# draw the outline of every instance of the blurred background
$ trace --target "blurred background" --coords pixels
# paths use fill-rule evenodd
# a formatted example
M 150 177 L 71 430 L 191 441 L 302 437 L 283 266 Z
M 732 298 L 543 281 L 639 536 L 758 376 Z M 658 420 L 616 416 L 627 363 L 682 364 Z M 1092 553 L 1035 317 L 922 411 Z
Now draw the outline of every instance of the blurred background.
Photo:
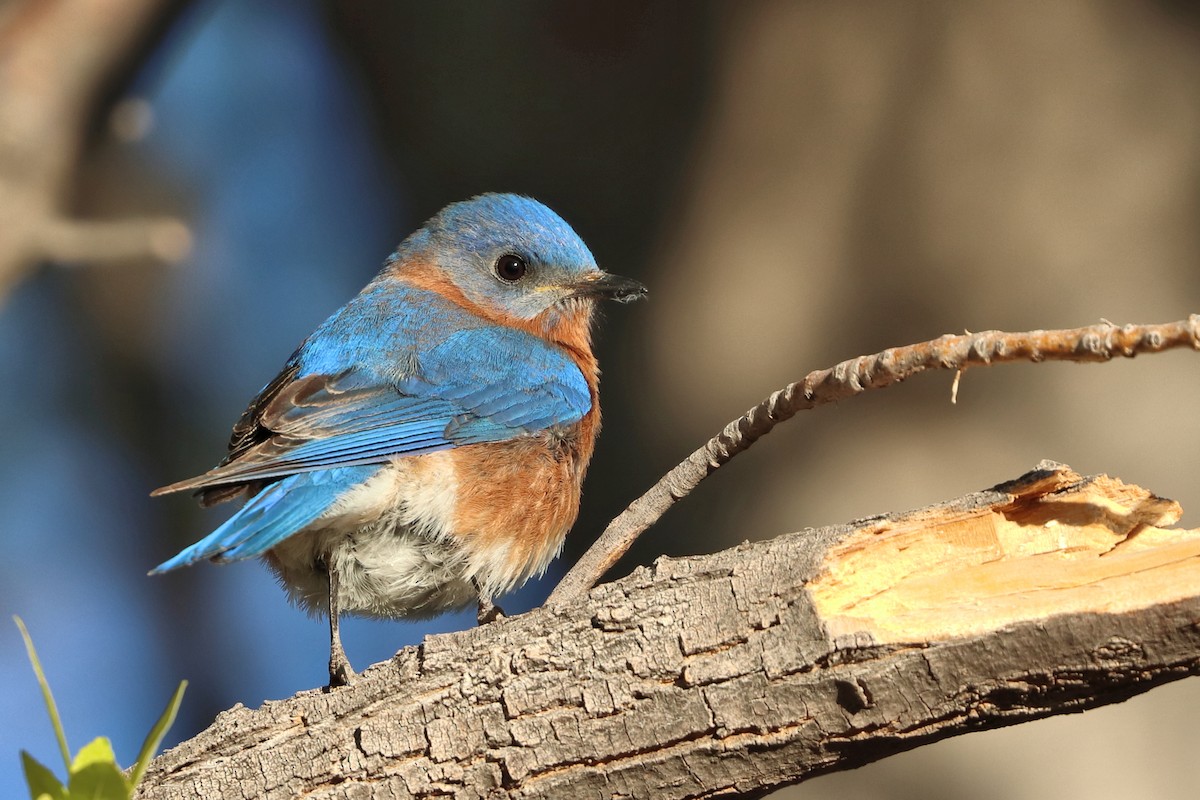
M 574 225 L 604 267 L 649 285 L 649 303 L 608 309 L 598 337 L 606 420 L 577 527 L 552 575 L 500 603 L 511 612 L 533 607 L 615 513 L 723 425 L 781 385 L 843 359 L 952 332 L 1177 320 L 1200 310 L 1200 13 L 1186 2 L 603 2 L 415 2 L 6 0 L 0 7 L 0 538 L 0 797 L 20 797 L 19 747 L 52 765 L 56 748 L 11 615 L 21 614 L 38 645 L 74 747 L 107 734 L 126 765 L 180 677 L 192 682 L 168 745 L 204 729 L 221 709 L 287 696 L 325 681 L 326 625 L 292 608 L 262 565 L 204 566 L 149 579 L 145 571 L 218 525 L 229 509 L 200 510 L 188 497 L 148 498 L 150 489 L 211 467 L 245 404 L 313 327 L 360 289 L 403 236 L 446 203 L 486 191 L 515 191 L 541 198 Z M 665 554 L 700 553 L 793 530 L 926 505 L 1016 477 L 1044 457 L 1121 477 L 1184 503 L 1186 526 L 1199 526 L 1200 361 L 1178 352 L 1100 366 L 1045 364 L 971 370 L 950 406 L 950 374 L 934 375 L 795 418 L 709 480 L 649 532 L 613 575 Z M 779 792 L 778 798 L 1194 798 L 1200 681 L 1187 680 L 1100 711 L 956 739 Z M 359 669 L 430 633 L 472 625 L 473 614 L 416 624 L 349 621 L 342 636 Z

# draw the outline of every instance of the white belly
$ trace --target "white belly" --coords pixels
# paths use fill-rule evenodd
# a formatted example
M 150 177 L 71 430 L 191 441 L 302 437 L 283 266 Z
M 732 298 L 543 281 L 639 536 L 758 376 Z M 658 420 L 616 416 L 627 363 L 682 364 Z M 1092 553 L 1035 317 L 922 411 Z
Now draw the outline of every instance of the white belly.
M 296 604 L 317 615 L 327 613 L 328 589 L 325 558 L 339 576 L 339 608 L 341 612 L 377 617 L 426 617 L 470 605 L 479 594 L 472 583 L 464 578 L 462 553 L 458 549 L 414 533 L 409 529 L 380 525 L 355 529 L 352 533 L 336 528 L 309 530 L 293 536 L 272 551 L 267 560 Z
M 277 545 L 265 558 L 295 603 L 314 614 L 325 614 L 329 603 L 329 585 L 325 567 L 326 563 L 338 573 L 338 608 L 341 612 L 388 618 L 429 616 L 470 605 L 479 597 L 479 587 L 489 597 L 503 594 L 544 569 L 562 544 L 564 529 L 534 558 L 514 558 L 508 537 L 473 535 L 474 531 L 455 531 L 455 508 L 460 489 L 451 450 L 397 459 L 340 500 L 310 526 Z
M 477 597 L 469 555 L 449 533 L 457 489 L 453 467 L 445 452 L 402 459 L 388 466 L 336 504 L 312 525 L 276 546 L 266 558 L 295 602 L 313 614 L 325 614 L 328 602 L 326 563 L 336 571 L 339 579 L 339 610 L 374 617 L 424 617 L 470 605 Z

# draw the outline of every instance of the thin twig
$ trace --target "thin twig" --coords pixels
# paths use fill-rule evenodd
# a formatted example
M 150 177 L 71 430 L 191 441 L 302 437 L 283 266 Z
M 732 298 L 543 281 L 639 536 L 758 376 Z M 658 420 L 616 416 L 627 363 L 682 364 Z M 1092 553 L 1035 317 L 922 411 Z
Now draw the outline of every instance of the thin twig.
M 1161 324 L 1115 326 L 1110 322 L 1076 329 L 1014 333 L 991 331 L 962 335 L 947 335 L 922 343 L 899 347 L 845 361 L 829 369 L 815 371 L 769 396 L 680 463 L 617 516 L 550 594 L 546 605 L 561 606 L 584 595 L 631 546 L 640 534 L 662 516 L 676 502 L 691 492 L 703 479 L 795 413 L 852 397 L 870 389 L 885 388 L 929 369 L 948 369 L 960 372 L 968 367 L 1023 361 L 1039 362 L 1044 360 L 1096 362 L 1183 347 L 1200 350 L 1200 315 L 1193 314 L 1186 320 Z

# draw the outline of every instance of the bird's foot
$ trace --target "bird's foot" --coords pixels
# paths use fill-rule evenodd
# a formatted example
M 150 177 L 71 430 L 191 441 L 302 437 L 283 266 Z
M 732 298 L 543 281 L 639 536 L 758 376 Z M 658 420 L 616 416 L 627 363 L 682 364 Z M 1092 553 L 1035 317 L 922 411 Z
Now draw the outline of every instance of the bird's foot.
M 357 676 L 344 653 L 335 651 L 331 655 L 329 665 L 329 689 L 352 685 Z
M 480 626 L 485 625 L 503 618 L 505 615 L 502 609 L 487 598 L 481 596 L 478 603 L 477 618 L 477 622 Z

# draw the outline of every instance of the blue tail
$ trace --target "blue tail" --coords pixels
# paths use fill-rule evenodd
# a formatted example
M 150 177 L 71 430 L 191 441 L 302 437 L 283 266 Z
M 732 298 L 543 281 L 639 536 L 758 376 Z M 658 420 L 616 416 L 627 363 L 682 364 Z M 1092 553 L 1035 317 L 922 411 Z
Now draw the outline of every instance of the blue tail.
M 149 574 L 157 574 L 208 559 L 231 561 L 260 555 L 315 521 L 343 495 L 368 479 L 380 469 L 381 464 L 337 468 L 294 474 L 272 484 L 249 500 L 237 513 L 209 535 L 153 569 Z

